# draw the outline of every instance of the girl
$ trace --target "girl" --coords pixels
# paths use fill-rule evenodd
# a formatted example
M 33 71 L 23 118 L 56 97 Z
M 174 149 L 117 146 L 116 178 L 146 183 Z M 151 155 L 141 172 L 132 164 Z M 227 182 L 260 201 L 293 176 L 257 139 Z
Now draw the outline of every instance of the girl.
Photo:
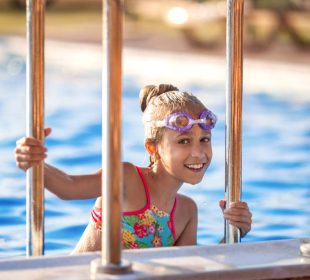
M 197 207 L 194 201 L 188 197 L 177 192 L 184 182 L 195 184 L 200 182 L 212 159 L 211 132 L 216 122 L 216 116 L 209 110 L 192 94 L 178 91 L 177 87 L 162 84 L 158 86 L 146 86 L 140 92 L 140 100 L 145 128 L 145 147 L 150 156 L 150 164 L 146 167 L 137 167 L 130 163 L 123 163 L 124 189 L 122 224 L 122 240 L 124 248 L 141 248 L 178 245 L 195 245 L 197 232 Z M 46 187 L 61 198 L 66 199 L 82 199 L 98 197 L 91 215 L 91 219 L 74 252 L 81 252 L 99 250 L 101 246 L 101 200 L 100 196 L 101 184 L 101 170 L 94 174 L 75 176 L 68 175 L 52 166 L 45 164 L 45 173 L 44 182 Z M 25 171 L 45 159 L 47 149 L 36 139 L 29 137 L 18 140 L 15 154 L 17 166 Z M 251 214 L 245 202 L 232 203 L 231 208 L 224 210 L 226 201 L 222 200 L 218 203 L 223 210 L 224 218 L 239 228 L 243 237 L 251 228 Z M 52 130 L 45 129 L 46 137 Z

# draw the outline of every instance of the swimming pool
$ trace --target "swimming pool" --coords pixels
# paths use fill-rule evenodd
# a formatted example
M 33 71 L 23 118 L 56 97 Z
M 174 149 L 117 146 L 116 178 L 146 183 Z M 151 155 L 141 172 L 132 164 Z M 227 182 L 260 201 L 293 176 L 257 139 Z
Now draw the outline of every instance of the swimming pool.
M 253 213 L 253 228 L 243 242 L 306 237 L 310 237 L 310 100 L 309 95 L 310 87 L 306 81 L 310 71 L 307 67 L 299 68 L 293 79 L 288 65 L 286 73 L 282 71 L 280 66 L 271 69 L 269 64 L 263 71 L 252 72 L 260 65 L 254 63 L 245 66 L 245 80 L 252 83 L 245 82 L 243 137 L 243 199 L 248 202 Z M 124 53 L 123 136 L 123 159 L 139 165 L 147 165 L 148 159 L 143 144 L 143 129 L 137 95 L 140 88 L 146 84 L 163 82 L 177 85 L 182 89 L 192 91 L 210 107 L 219 117 L 219 121 L 213 133 L 213 161 L 203 181 L 198 186 L 182 186 L 182 191 L 195 199 L 199 209 L 199 219 L 198 240 L 199 244 L 217 243 L 223 237 L 223 222 L 217 201 L 223 197 L 224 187 L 225 67 L 222 59 L 175 54 L 160 53 L 126 49 Z M 100 48 L 94 46 L 65 44 L 51 42 L 47 44 L 46 85 L 46 127 L 52 127 L 53 131 L 46 141 L 49 149 L 49 157 L 47 161 L 73 174 L 92 172 L 100 168 L 101 156 L 101 95 Z M 0 125 L 1 172 L 0 213 L 0 257 L 21 255 L 25 254 L 25 174 L 16 168 L 13 155 L 16 140 L 25 134 L 25 41 L 14 38 L 1 38 L 0 43 L 0 110 L 2 114 Z M 46 205 L 45 238 L 46 254 L 68 253 L 75 245 L 87 224 L 93 200 L 63 201 L 46 191 Z M 273 86 L 264 90 L 264 83 Z

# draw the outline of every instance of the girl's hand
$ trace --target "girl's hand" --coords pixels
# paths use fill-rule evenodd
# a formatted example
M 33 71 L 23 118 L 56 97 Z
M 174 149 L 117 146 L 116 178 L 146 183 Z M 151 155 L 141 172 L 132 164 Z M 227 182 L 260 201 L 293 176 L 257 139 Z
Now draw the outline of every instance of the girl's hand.
M 227 220 L 230 224 L 235 226 L 239 228 L 240 229 L 241 237 L 243 237 L 251 230 L 252 218 L 252 214 L 250 211 L 246 202 L 235 202 L 231 203 L 230 208 L 226 209 L 225 208 L 226 204 L 226 200 L 220 200 L 219 205 L 222 209 L 224 216 L 225 220 Z
M 21 169 L 25 171 L 29 168 L 35 166 L 39 164 L 47 157 L 46 152 L 47 152 L 47 148 L 45 148 L 42 142 L 32 137 L 23 137 L 16 142 L 15 157 L 16 161 L 16 165 Z M 51 128 L 47 128 L 43 130 L 46 138 L 51 132 Z

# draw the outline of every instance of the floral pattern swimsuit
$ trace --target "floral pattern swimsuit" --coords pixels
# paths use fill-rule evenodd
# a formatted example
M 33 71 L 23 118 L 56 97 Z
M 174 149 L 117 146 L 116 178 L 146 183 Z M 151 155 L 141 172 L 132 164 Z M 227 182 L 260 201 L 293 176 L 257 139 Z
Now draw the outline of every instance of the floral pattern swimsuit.
M 176 240 L 174 225 L 174 215 L 177 204 L 177 196 L 176 196 L 171 214 L 161 210 L 151 203 L 150 192 L 140 167 L 136 167 L 143 184 L 146 195 L 147 201 L 146 205 L 142 209 L 135 211 L 123 212 L 122 219 L 122 242 L 123 248 L 130 249 L 156 247 L 173 246 Z M 101 215 L 101 209 L 98 208 L 94 208 L 91 213 L 92 219 L 95 223 L 97 228 L 101 229 L 102 220 Z

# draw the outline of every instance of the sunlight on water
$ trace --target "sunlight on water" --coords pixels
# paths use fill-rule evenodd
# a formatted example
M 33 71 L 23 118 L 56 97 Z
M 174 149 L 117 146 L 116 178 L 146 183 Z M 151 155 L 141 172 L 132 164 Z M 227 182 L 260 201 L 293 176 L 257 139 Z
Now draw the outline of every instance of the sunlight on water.
M 253 229 L 244 240 L 245 242 L 267 240 L 305 237 L 310 236 L 309 216 L 310 191 L 310 99 L 301 103 L 293 90 L 289 99 L 269 91 L 257 91 L 253 90 L 246 90 L 244 98 L 243 151 L 243 199 L 248 202 L 253 213 Z M 78 46 L 68 52 L 77 58 L 72 58 L 73 68 L 69 59 L 62 61 L 50 55 L 46 67 L 46 127 L 52 127 L 53 131 L 46 141 L 49 151 L 48 162 L 72 174 L 92 172 L 100 168 L 101 156 L 101 87 L 100 56 L 94 57 L 90 53 L 89 66 L 80 68 L 76 60 L 80 54 Z M 0 109 L 2 115 L 0 125 L 1 172 L 0 215 L 0 256 L 5 257 L 25 254 L 25 174 L 16 168 L 13 155 L 16 140 L 25 134 L 25 58 L 23 53 L 7 46 L 9 41 L 3 39 L 0 45 Z M 219 121 L 212 137 L 214 157 L 211 165 L 203 181 L 197 186 L 183 186 L 182 191 L 195 199 L 199 209 L 199 219 L 198 240 L 199 244 L 217 243 L 223 237 L 223 221 L 217 201 L 223 197 L 224 186 L 225 112 L 225 84 L 223 79 L 215 80 L 210 69 L 212 65 L 204 72 L 210 74 L 197 80 L 190 69 L 188 76 L 179 66 L 182 62 L 178 59 L 170 58 L 162 68 L 169 69 L 166 79 L 160 80 L 165 83 L 174 83 L 182 89 L 192 91 L 218 115 Z M 139 88 L 148 83 L 158 83 L 159 77 L 153 74 L 152 62 L 160 63 L 158 53 L 144 61 L 140 52 L 128 51 L 129 56 L 124 69 L 123 120 L 123 159 L 139 165 L 148 165 L 148 158 L 143 146 L 143 129 L 138 101 Z M 46 254 L 67 253 L 74 248 L 88 221 L 93 200 L 77 201 L 63 201 L 46 191 Z M 197 57 L 192 57 L 193 69 L 203 69 Z M 137 69 L 142 60 L 150 68 Z M 87 63 L 87 54 L 83 48 L 84 63 Z M 220 67 L 216 64 L 214 72 L 220 72 Z M 164 60 L 165 54 L 159 55 Z M 174 72 L 170 69 L 180 69 Z

